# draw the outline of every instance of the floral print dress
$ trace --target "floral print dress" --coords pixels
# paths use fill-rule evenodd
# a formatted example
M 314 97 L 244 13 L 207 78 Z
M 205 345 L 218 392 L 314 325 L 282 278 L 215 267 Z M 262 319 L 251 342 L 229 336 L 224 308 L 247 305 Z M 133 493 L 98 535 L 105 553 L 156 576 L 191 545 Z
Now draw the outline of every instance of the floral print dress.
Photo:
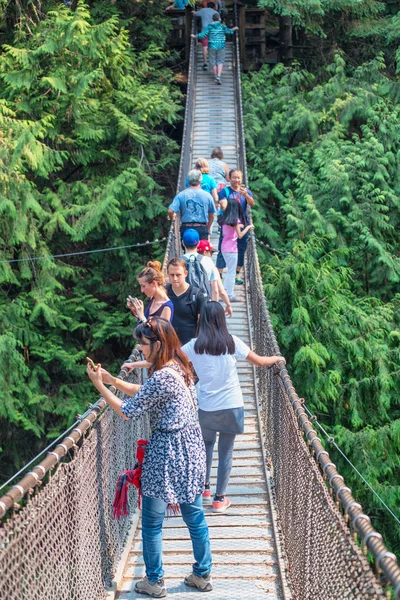
M 138 418 L 146 412 L 150 413 L 151 434 L 146 449 L 142 472 L 141 486 L 143 495 L 160 499 L 170 504 L 192 503 L 197 495 L 203 492 L 205 479 L 205 448 L 201 432 L 192 403 L 185 388 L 184 375 L 179 365 L 171 364 L 167 369 L 174 369 L 179 375 L 179 379 L 165 369 L 156 370 L 133 398 L 126 398 L 121 407 L 122 412 L 129 418 Z M 194 386 L 190 385 L 190 391 L 196 403 L 196 392 Z

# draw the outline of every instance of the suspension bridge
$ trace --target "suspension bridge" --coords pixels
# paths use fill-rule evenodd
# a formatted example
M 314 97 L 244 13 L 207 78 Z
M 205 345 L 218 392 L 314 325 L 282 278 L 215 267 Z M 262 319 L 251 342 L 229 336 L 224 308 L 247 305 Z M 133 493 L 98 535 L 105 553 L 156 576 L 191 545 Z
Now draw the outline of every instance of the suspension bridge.
M 228 493 L 233 505 L 225 514 L 215 514 L 205 505 L 212 546 L 214 590 L 206 596 L 216 600 L 245 598 L 271 600 L 326 600 L 400 598 L 400 571 L 395 556 L 389 551 L 329 457 L 285 368 L 257 369 L 247 363 L 237 363 L 245 404 L 245 432 L 237 438 Z M 99 399 L 69 430 L 45 457 L 32 462 L 31 469 L 0 498 L 0 517 L 4 517 L 0 530 L 0 600 L 128 600 L 144 597 L 134 592 L 134 583 L 144 575 L 139 511 L 135 511 L 137 490 L 130 489 L 131 519 L 116 521 L 112 519 L 111 505 L 118 473 L 133 466 L 136 439 L 148 437 L 149 429 L 147 418 L 138 422 L 124 421 Z M 216 86 L 210 73 L 202 71 L 201 49 L 192 39 L 189 60 L 188 88 L 178 190 L 183 189 L 185 176 L 198 156 L 209 156 L 213 147 L 222 146 L 228 165 L 239 167 L 247 180 L 240 79 L 239 43 L 237 37 L 228 45 L 222 87 Z M 280 354 L 265 300 L 254 235 L 250 236 L 245 265 L 245 285 L 236 290 L 241 302 L 236 304 L 228 328 L 261 355 Z M 168 595 L 179 600 L 200 592 L 183 586 L 183 577 L 190 572 L 193 559 L 189 535 L 180 516 L 166 521 L 162 540 Z M 179 222 L 171 225 L 164 262 L 180 254 Z M 138 381 L 140 373 L 132 373 L 127 379 Z M 376 572 L 365 556 L 369 550 Z M 215 481 L 216 470 L 213 466 L 211 482 Z

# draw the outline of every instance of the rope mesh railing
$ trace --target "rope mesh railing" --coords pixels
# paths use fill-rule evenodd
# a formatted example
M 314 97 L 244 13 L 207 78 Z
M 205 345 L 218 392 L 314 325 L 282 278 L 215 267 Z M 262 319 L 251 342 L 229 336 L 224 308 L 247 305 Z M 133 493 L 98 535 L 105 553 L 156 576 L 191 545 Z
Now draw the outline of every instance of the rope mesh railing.
M 184 189 L 186 176 L 191 167 L 192 155 L 192 149 L 194 106 L 194 101 L 196 82 L 196 41 L 191 37 L 188 65 L 188 78 L 183 137 L 182 139 L 180 164 L 177 185 L 177 193 Z M 163 270 L 166 274 L 167 265 L 170 259 L 181 254 L 179 227 L 180 223 L 178 214 L 175 219 L 171 224 L 166 251 L 163 263 Z M 195 19 L 192 19 L 191 30 L 192 35 L 196 32 L 196 26 Z
M 366 558 L 353 536 L 332 497 L 314 458 L 311 453 L 299 427 L 298 416 L 303 409 L 285 368 L 281 367 L 280 377 L 274 370 L 259 370 L 257 380 L 258 399 L 261 404 L 261 414 L 267 460 L 271 469 L 274 495 L 282 538 L 281 542 L 287 559 L 289 580 L 294 599 L 320 598 L 361 600 L 366 599 L 383 599 L 385 596 Z M 246 276 L 252 283 L 252 292 L 249 296 L 253 323 L 254 350 L 260 354 L 280 354 L 264 297 L 254 236 L 249 242 L 246 260 Z M 336 500 L 341 499 L 342 492 L 350 492 L 330 461 L 328 453 L 322 447 L 317 450 L 319 460 L 325 459 L 325 474 L 330 477 Z M 353 520 L 362 512 L 360 505 L 353 500 L 347 504 L 347 512 Z M 308 439 L 313 447 L 319 441 L 309 421 Z M 368 539 L 381 543 L 380 552 L 387 552 L 380 538 L 373 536 Z
M 360 504 L 356 502 L 320 441 L 296 393 L 287 371 L 281 362 L 279 376 L 272 370 L 257 370 L 257 393 L 260 404 L 266 457 L 271 468 L 274 498 L 282 537 L 281 542 L 288 567 L 288 577 L 295 600 L 322 598 L 332 600 L 353 599 L 383 599 L 385 595 L 366 558 L 354 538 L 359 534 L 365 550 L 371 551 L 379 575 L 383 575 L 382 581 L 391 585 L 396 598 L 400 598 L 400 572 L 395 555 L 388 551 L 379 533 L 375 531 Z M 259 264 L 255 236 L 251 233 L 246 257 L 246 280 L 251 283 L 251 292 L 248 296 L 252 315 L 254 350 L 260 355 L 279 355 L 280 351 L 272 325 L 265 298 Z M 237 106 L 240 167 L 247 185 L 247 172 L 240 77 L 239 40 L 235 35 L 235 89 Z M 234 8 L 235 25 L 237 23 L 237 6 L 235 1 Z M 350 520 L 352 531 L 346 526 Z
M 132 519 L 113 520 L 112 503 L 117 479 L 120 472 L 134 465 L 136 440 L 149 434 L 147 419 L 125 421 L 111 409 L 103 410 L 105 403 L 101 398 L 86 418 L 38 465 L 0 499 L 1 517 L 10 507 L 14 510 L 0 527 L 0 598 L 10 600 L 91 600 L 104 599 L 120 558 Z M 130 507 L 135 508 L 137 499 L 136 488 L 130 486 Z M 25 504 L 20 508 L 14 503 L 26 494 Z M 128 380 L 137 381 L 137 375 L 132 374 Z M 60 463 L 60 456 L 66 456 L 67 461 Z

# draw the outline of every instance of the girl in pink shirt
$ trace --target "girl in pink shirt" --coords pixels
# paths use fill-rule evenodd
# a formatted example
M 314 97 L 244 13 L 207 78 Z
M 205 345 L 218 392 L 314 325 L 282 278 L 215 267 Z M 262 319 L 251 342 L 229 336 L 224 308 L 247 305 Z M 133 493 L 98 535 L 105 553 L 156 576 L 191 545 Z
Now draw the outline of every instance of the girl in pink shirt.
M 238 255 L 237 243 L 237 239 L 241 239 L 248 231 L 254 228 L 253 224 L 243 228 L 245 221 L 242 209 L 240 203 L 234 198 L 228 198 L 227 205 L 222 218 L 222 226 L 223 238 L 221 246 L 221 250 L 226 263 L 227 271 L 224 280 L 224 286 L 230 300 L 234 302 L 239 301 L 234 295 L 234 288 Z

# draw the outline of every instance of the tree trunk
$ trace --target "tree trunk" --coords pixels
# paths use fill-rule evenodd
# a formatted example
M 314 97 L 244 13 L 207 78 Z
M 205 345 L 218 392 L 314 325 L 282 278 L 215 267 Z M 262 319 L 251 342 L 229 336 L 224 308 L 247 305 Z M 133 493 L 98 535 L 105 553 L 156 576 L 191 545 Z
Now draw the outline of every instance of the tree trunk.
M 290 64 L 293 58 L 293 49 L 292 26 L 292 19 L 288 16 L 280 16 L 279 19 L 280 45 L 280 59 L 285 65 Z

